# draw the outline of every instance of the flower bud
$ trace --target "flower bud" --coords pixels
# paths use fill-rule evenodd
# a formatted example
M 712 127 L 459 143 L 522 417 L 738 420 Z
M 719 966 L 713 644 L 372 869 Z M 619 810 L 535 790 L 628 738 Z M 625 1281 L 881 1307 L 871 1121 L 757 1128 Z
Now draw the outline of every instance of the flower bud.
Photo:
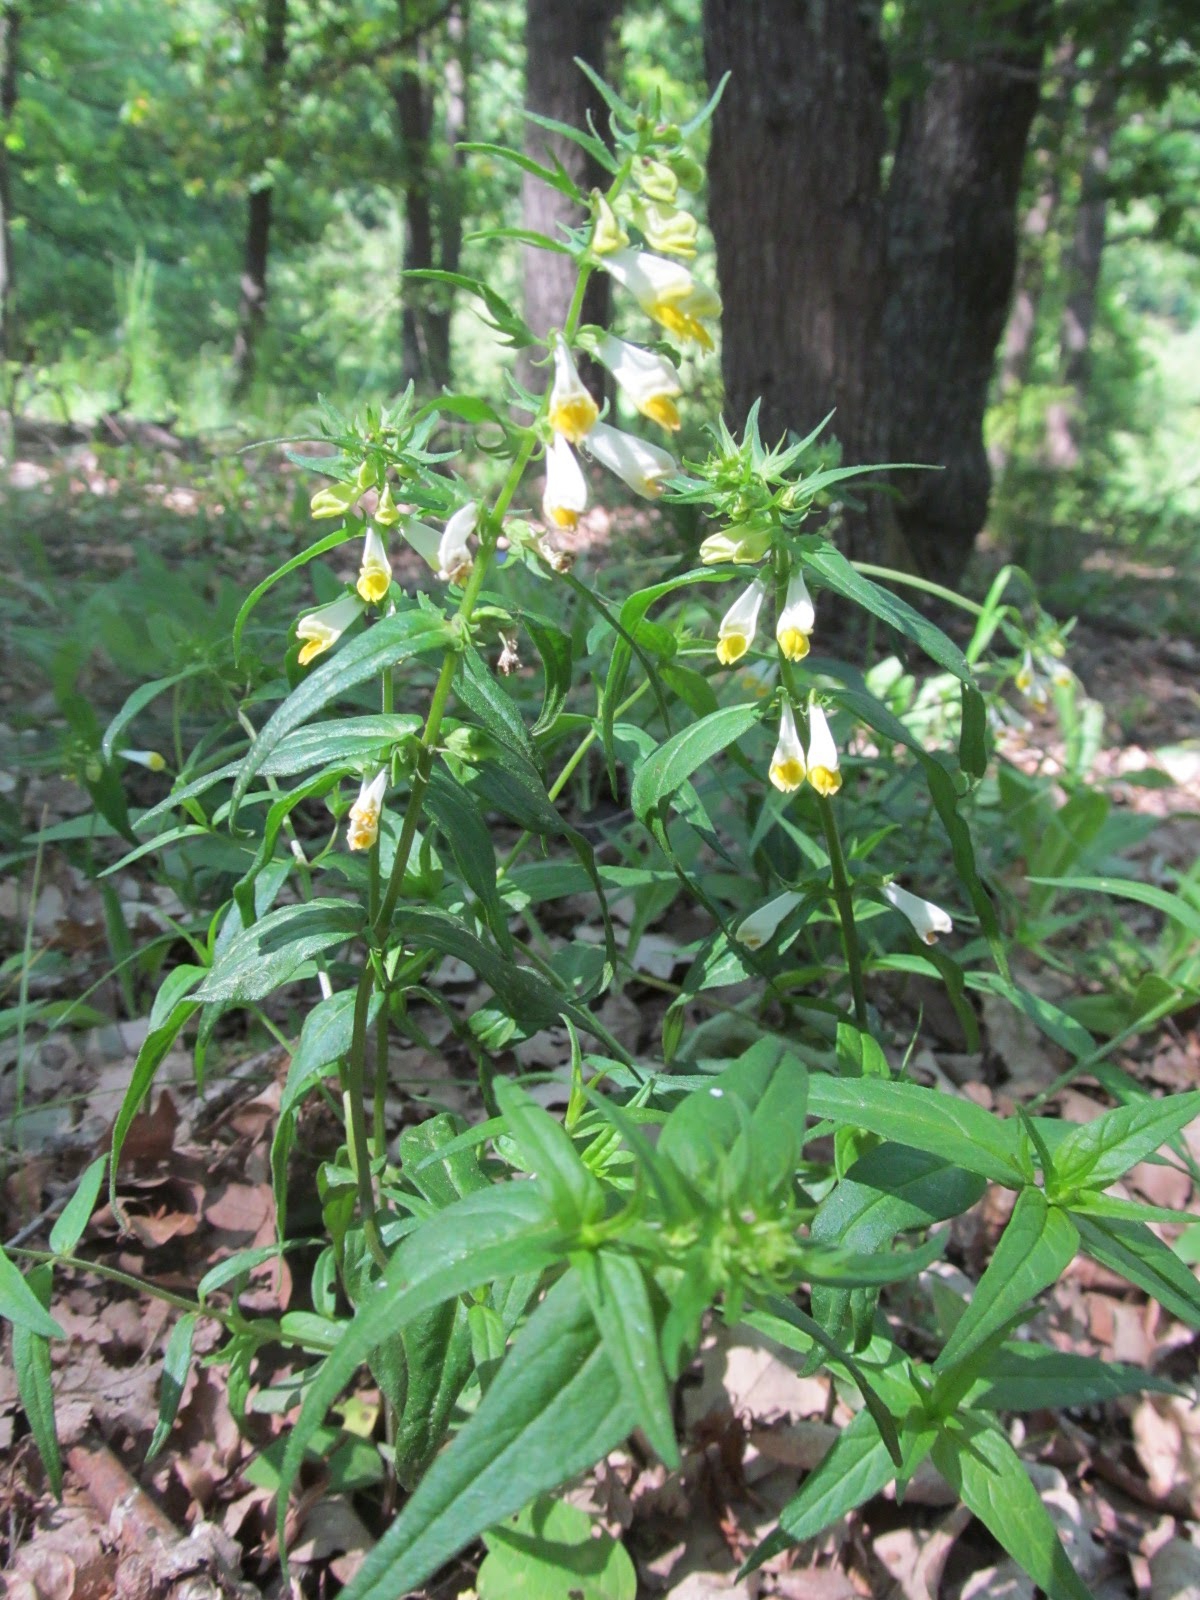
M 668 205 L 673 205 L 677 194 L 678 180 L 674 171 L 664 163 L 648 158 L 635 162 L 634 177 L 638 187 L 650 200 Z
M 595 222 L 591 242 L 591 251 L 598 256 L 609 255 L 629 245 L 629 236 L 621 224 L 609 202 L 597 189 L 591 193 L 595 215 Z
M 314 494 L 310 502 L 312 516 L 318 519 L 329 518 L 344 515 L 359 498 L 361 492 L 355 483 L 336 483 L 322 488 Z
M 400 513 L 393 499 L 390 485 L 385 482 L 374 515 L 374 521 L 379 525 L 386 528 L 396 525 L 400 520 Z

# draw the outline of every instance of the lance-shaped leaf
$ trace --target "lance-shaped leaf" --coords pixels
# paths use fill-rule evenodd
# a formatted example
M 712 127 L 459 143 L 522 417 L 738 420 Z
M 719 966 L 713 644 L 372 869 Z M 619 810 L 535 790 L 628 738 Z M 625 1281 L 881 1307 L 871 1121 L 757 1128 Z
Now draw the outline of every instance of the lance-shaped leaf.
M 1163 1144 L 1200 1115 L 1200 1090 L 1159 1099 L 1146 1098 L 1117 1108 L 1077 1128 L 1059 1145 L 1054 1157 L 1056 1187 L 1062 1191 L 1084 1185 L 1099 1189 L 1117 1180 L 1135 1164 L 1157 1151 Z
M 54 1494 L 62 1497 L 62 1464 L 55 1419 L 51 1353 L 47 1335 L 31 1326 L 30 1321 L 13 1321 L 12 1356 L 19 1394 L 38 1451 Z M 53 1271 L 48 1264 L 33 1268 L 23 1286 L 32 1301 L 42 1309 L 45 1321 L 61 1337 L 61 1332 L 46 1311 L 50 1297 Z
M 278 908 L 247 927 L 239 928 L 198 990 L 194 999 L 206 1003 L 244 1003 L 262 998 L 289 980 L 305 961 L 349 940 L 363 929 L 364 915 L 362 908 L 354 903 L 333 899 L 322 899 Z
M 555 1285 L 516 1340 L 474 1416 L 433 1465 L 345 1591 L 346 1600 L 391 1600 L 412 1590 L 477 1535 L 609 1453 L 636 1425 L 635 1405 L 618 1380 L 579 1282 L 569 1272 Z
M 723 708 L 681 729 L 651 754 L 638 768 L 633 782 L 631 798 L 633 808 L 638 817 L 644 821 L 678 790 L 698 768 L 741 737 L 760 719 L 762 707 L 756 703 Z
M 1091 1217 L 1076 1211 L 1071 1214 L 1079 1230 L 1082 1247 L 1088 1255 L 1145 1291 L 1173 1315 L 1193 1327 L 1200 1327 L 1200 1284 L 1178 1255 L 1142 1222 L 1127 1219 Z

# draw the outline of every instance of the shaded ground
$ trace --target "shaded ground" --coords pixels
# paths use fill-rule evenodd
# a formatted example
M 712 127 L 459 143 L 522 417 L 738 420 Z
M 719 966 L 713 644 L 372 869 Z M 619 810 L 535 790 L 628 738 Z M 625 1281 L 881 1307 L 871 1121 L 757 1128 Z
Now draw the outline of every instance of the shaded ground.
M 177 1312 L 129 1284 L 80 1271 L 54 1302 L 69 1339 L 55 1348 L 58 1421 L 68 1469 L 65 1503 L 54 1506 L 17 1405 L 10 1368 L 0 1368 L 0 1527 L 13 1597 L 282 1593 L 271 1509 L 282 1424 L 273 1398 L 292 1372 L 286 1348 L 255 1374 L 248 1426 L 240 1433 L 229 1407 L 224 1367 L 191 1365 L 166 1449 L 142 1465 L 158 1412 L 162 1354 Z M 628 1545 L 644 1596 L 777 1595 L 789 1600 L 1033 1598 L 1033 1591 L 932 1471 L 920 1473 L 901 1505 L 889 1495 L 738 1585 L 733 1574 L 852 1412 L 826 1378 L 799 1379 L 771 1350 L 713 1329 L 700 1360 L 678 1388 L 684 1464 L 669 1474 L 630 1444 L 572 1492 Z M 0 1125 L 8 1133 L 0 1218 L 2 1238 L 40 1245 L 83 1168 L 103 1147 L 146 1027 L 155 970 L 112 976 L 115 924 L 135 946 L 158 937 L 163 960 L 183 907 L 146 860 L 99 886 L 75 846 L 18 857 L 0 893 L 8 1008 L 20 1006 L 25 944 L 33 954 L 25 1028 L 0 1032 Z M 188 1049 L 167 1056 L 151 1106 L 133 1124 L 119 1175 L 127 1228 L 106 1207 L 95 1214 L 78 1250 L 88 1261 L 187 1295 L 221 1257 L 274 1238 L 268 1152 L 289 1052 L 240 1028 L 219 1038 L 201 1095 Z M 4 563 L 13 597 L 48 628 L 58 583 L 130 574 L 148 527 L 169 558 L 245 586 L 289 552 L 293 483 L 276 463 L 229 479 L 218 496 L 203 499 L 185 466 L 104 461 L 77 445 L 64 479 L 43 454 L 19 469 L 17 484 L 57 502 L 6 528 Z M 1079 1569 L 1098 1599 L 1183 1600 L 1200 1584 L 1200 1412 L 1185 1398 L 1157 1396 L 1023 1419 L 1016 1437 Z M 1095 779 L 1121 808 L 1163 819 L 1132 853 L 1151 882 L 1193 865 L 1200 842 L 1200 659 L 1192 641 L 1138 633 L 1137 582 L 1159 586 L 1156 575 L 1125 581 L 1122 617 L 1079 625 L 1071 664 L 1107 713 Z M 969 1052 L 948 1006 L 910 984 L 885 1001 L 896 1061 L 920 1025 L 914 1075 L 1004 1112 L 1052 1091 L 1050 1105 L 1071 1120 L 1088 1120 L 1108 1103 L 1094 1078 L 1053 1089 L 1070 1059 L 1003 1005 L 982 1005 L 980 1048 Z M 293 1562 L 304 1593 L 329 1594 L 355 1570 L 376 1531 L 378 1394 L 365 1386 L 351 1401 L 322 1471 L 315 1467 L 292 1514 Z M 1041 1307 L 1033 1329 L 1049 1343 L 1195 1382 L 1197 1337 L 1092 1263 L 1079 1259 Z M 9 849 L 30 829 L 87 815 L 89 796 L 61 773 L 65 748 L 46 660 L 10 630 L 0 713 L 5 723 Z M 420 1017 L 430 1048 L 392 1048 L 390 1132 L 441 1106 L 473 1119 L 483 1113 L 474 1076 L 438 1011 Z M 665 999 L 657 984 L 678 974 L 692 929 L 678 912 L 641 942 L 639 976 L 601 1014 L 629 1048 L 655 1050 Z M 1200 1017 L 1184 1012 L 1119 1049 L 1113 1061 L 1141 1083 L 1170 1092 L 1200 1084 Z M 1012 1197 L 995 1189 L 959 1224 L 940 1275 L 965 1294 L 988 1260 Z M 242 1305 L 264 1316 L 300 1308 L 313 1253 L 298 1250 L 285 1269 L 264 1265 Z M 1179 1163 L 1141 1165 L 1127 1180 L 1130 1194 L 1200 1216 L 1200 1195 Z M 292 1194 L 312 1192 L 316 1163 L 337 1143 L 336 1122 L 317 1102 L 300 1133 Z M 1004 749 L 1014 767 L 1053 775 L 1061 753 L 1053 724 L 1040 721 Z M 107 647 L 84 659 L 87 689 L 110 713 L 135 676 Z M 467 970 L 447 962 L 437 980 L 456 1007 L 468 1012 L 486 993 Z M 520 1065 L 553 1070 L 564 1062 L 566 1041 L 552 1030 L 520 1048 Z M 930 1336 L 922 1301 L 893 1293 L 889 1311 L 918 1343 Z M 428 1594 L 455 1597 L 473 1586 L 478 1550 L 447 1571 Z M 1122 907 L 1125 930 L 1151 948 L 1163 929 L 1156 911 Z M 1022 981 L 1060 998 L 1070 980 L 1027 957 Z M 53 1010 L 95 981 L 87 1014 L 62 1027 Z M 1100 913 L 1078 925 L 1079 949 L 1108 936 Z M 136 772 L 135 794 L 150 801 L 163 781 Z M 252 557 L 234 529 L 266 529 Z M 199 1324 L 197 1355 L 215 1348 L 215 1326 Z M 320 1231 L 299 1205 L 293 1235 Z M 1189 1230 L 1189 1259 L 1200 1257 L 1200 1221 Z M 297 1018 L 281 1009 L 273 1020 L 291 1037 Z M 1191 1130 L 1189 1155 L 1200 1163 L 1200 1130 Z

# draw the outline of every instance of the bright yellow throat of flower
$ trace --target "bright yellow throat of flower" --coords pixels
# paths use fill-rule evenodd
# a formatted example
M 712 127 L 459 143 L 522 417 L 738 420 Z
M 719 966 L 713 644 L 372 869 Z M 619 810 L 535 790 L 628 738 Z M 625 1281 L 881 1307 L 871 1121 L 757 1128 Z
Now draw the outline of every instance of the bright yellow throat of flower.
M 649 396 L 641 402 L 640 409 L 644 415 L 661 426 L 671 431 L 677 431 L 681 425 L 680 414 L 673 400 L 665 395 Z
M 648 309 L 651 317 L 679 339 L 694 341 L 709 352 L 715 348 L 712 338 L 706 327 L 695 317 L 670 301 L 658 300 Z
M 780 792 L 789 793 L 799 788 L 804 781 L 806 774 L 806 769 L 803 760 L 796 758 L 787 758 L 772 763 L 769 772 L 770 781 Z
M 584 393 L 550 406 L 549 419 L 552 427 L 567 438 L 573 444 L 579 444 L 589 432 L 599 415 L 598 407 L 591 397 Z
M 780 629 L 777 638 L 779 646 L 786 659 L 797 663 L 808 655 L 810 648 L 809 636 L 798 629 L 792 628 Z
M 371 604 L 377 604 L 387 595 L 390 585 L 390 574 L 378 569 L 368 569 L 361 572 L 356 585 L 357 592 L 364 601 Z
M 808 781 L 819 794 L 825 797 L 829 797 L 837 793 L 842 785 L 842 777 L 840 771 L 822 766 L 812 766 L 808 772 Z
M 719 662 L 726 667 L 735 663 L 745 655 L 749 644 L 748 638 L 744 635 L 736 633 L 731 633 L 719 639 L 716 646 L 716 652 Z

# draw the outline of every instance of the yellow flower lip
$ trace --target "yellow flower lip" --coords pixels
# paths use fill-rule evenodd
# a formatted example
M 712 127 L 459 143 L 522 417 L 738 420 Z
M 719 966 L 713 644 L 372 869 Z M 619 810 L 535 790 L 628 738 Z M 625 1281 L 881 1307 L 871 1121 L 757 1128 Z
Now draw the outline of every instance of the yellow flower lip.
M 807 754 L 808 782 L 822 797 L 830 797 L 838 792 L 842 785 L 839 754 L 824 711 L 814 700 L 809 707 L 809 746 Z
M 812 787 L 820 794 L 825 797 L 829 797 L 837 793 L 842 785 L 842 777 L 840 771 L 822 766 L 810 766 L 808 770 L 808 780 Z
M 356 589 L 363 601 L 376 605 L 385 598 L 391 588 L 392 568 L 380 535 L 373 526 L 367 531 Z
M 305 665 L 331 648 L 350 625 L 362 614 L 363 604 L 357 595 L 345 594 L 338 599 L 302 616 L 296 625 L 296 637 L 304 642 L 298 657 L 299 665 Z
M 779 629 L 777 639 L 781 650 L 788 661 L 799 662 L 809 654 L 810 644 L 808 635 L 797 629 Z
M 794 757 L 772 761 L 769 771 L 770 780 L 775 787 L 782 792 L 789 793 L 795 791 L 803 784 L 806 774 L 806 769 L 802 759 Z
M 795 722 L 794 715 L 790 702 L 785 699 L 782 705 L 779 736 L 769 769 L 770 782 L 783 793 L 792 793 L 803 784 L 807 770 L 807 766 Z
M 745 655 L 755 636 L 759 613 L 767 592 L 761 580 L 755 580 L 735 601 L 724 615 L 720 624 L 716 652 L 721 665 L 733 665 Z
M 598 419 L 599 407 L 581 380 L 569 347 L 561 338 L 555 337 L 553 348 L 555 373 L 548 406 L 548 417 L 552 427 L 573 444 L 578 444 L 584 439 Z
M 738 634 L 731 634 L 718 640 L 716 651 L 718 659 L 722 665 L 728 666 L 734 664 L 744 656 L 749 646 L 749 640 L 746 636 Z
M 566 437 L 558 432 L 548 447 L 546 454 L 546 482 L 542 500 L 542 510 L 546 521 L 559 528 L 575 528 L 588 502 L 588 489 L 581 467 Z

